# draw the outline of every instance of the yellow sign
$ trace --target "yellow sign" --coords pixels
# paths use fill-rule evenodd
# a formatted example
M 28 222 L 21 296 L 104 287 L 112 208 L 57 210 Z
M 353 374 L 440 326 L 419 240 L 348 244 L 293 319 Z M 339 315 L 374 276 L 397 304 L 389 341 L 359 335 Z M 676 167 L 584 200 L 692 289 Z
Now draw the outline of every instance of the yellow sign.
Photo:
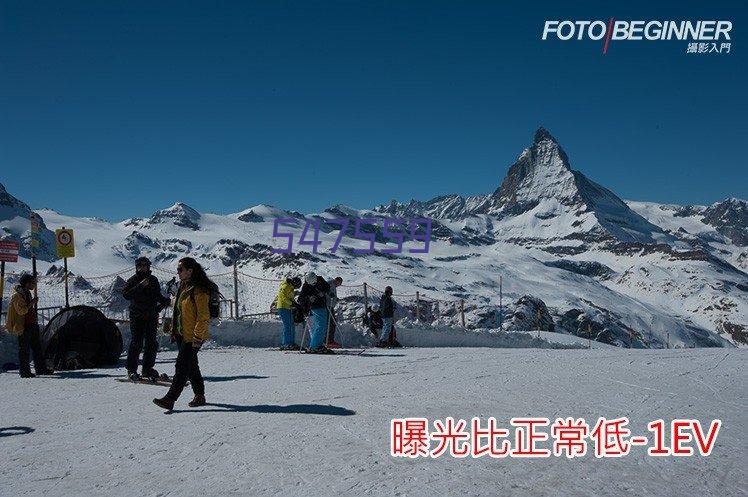
M 55 232 L 57 255 L 61 258 L 71 258 L 75 256 L 75 251 L 73 230 L 71 229 L 61 228 L 63 229 L 56 229 Z

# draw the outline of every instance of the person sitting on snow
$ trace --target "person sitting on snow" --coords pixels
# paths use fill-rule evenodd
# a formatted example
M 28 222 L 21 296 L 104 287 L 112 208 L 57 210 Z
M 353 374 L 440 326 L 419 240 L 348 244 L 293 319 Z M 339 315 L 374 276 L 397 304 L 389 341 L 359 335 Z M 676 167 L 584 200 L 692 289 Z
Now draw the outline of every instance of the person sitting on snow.
M 375 338 L 379 337 L 381 330 L 383 326 L 383 322 L 381 313 L 379 305 L 375 304 L 368 308 L 364 317 L 364 324 L 368 327 L 369 331 L 373 334 Z

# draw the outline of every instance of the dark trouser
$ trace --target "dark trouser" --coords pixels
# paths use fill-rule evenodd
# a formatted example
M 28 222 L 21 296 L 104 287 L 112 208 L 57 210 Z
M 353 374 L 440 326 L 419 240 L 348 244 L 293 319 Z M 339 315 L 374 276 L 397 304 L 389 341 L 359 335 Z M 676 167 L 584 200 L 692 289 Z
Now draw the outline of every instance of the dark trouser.
M 334 341 L 336 329 L 336 323 L 334 313 L 334 309 L 330 309 L 328 313 L 328 324 L 325 343 L 329 343 Z
M 179 337 L 177 341 L 179 348 L 178 356 L 176 360 L 175 371 L 171 386 L 166 396 L 175 401 L 180 397 L 188 379 L 191 383 L 192 389 L 195 395 L 204 395 L 204 382 L 199 368 L 198 355 L 198 349 L 192 347 L 192 342 L 185 342 Z
M 142 371 L 145 375 L 154 367 L 158 348 L 157 336 L 157 318 L 150 319 L 131 319 L 130 323 L 131 337 L 126 363 L 126 367 L 129 372 L 133 372 L 137 371 L 139 356 L 144 347 L 143 355 Z
M 26 324 L 24 328 L 24 332 L 18 336 L 19 352 L 19 372 L 23 374 L 31 372 L 30 363 L 30 354 L 32 354 L 34 363 L 35 371 L 39 373 L 46 370 L 46 366 L 42 355 L 39 337 L 39 325 L 35 324 Z

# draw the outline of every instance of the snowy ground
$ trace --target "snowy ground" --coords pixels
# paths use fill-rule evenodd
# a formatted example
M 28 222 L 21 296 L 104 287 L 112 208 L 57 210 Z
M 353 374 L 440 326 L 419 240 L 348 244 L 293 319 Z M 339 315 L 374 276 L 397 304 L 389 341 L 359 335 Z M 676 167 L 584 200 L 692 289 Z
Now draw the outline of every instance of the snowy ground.
M 607 348 L 587 350 L 468 348 L 411 348 L 332 357 L 281 353 L 260 348 L 215 348 L 200 352 L 210 406 L 190 410 L 186 405 L 192 394 L 187 390 L 171 415 L 153 406 L 150 399 L 165 392 L 164 387 L 114 382 L 121 370 L 94 370 L 24 381 L 12 373 L 0 374 L 0 427 L 27 427 L 0 434 L 0 495 L 100 495 L 117 496 L 188 495 L 586 495 L 746 495 L 746 431 L 748 400 L 745 365 L 748 351 L 737 349 L 629 350 Z M 711 457 L 651 458 L 641 446 L 622 459 L 596 459 L 589 454 L 582 459 L 394 459 L 389 456 L 389 422 L 392 417 L 422 416 L 433 419 L 495 416 L 504 427 L 511 417 L 526 416 L 575 416 L 587 418 L 629 416 L 634 434 L 646 434 L 646 423 L 655 419 L 696 418 L 706 425 L 716 417 L 724 421 Z M 172 372 L 174 352 L 161 353 L 158 368 Z

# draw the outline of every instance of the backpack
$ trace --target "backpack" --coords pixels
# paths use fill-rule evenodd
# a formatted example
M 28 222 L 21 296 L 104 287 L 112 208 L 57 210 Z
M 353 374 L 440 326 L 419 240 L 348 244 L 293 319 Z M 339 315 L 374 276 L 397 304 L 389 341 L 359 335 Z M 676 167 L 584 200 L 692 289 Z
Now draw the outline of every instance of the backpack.
M 211 287 L 209 293 L 209 314 L 211 319 L 220 318 L 220 306 L 223 296 L 219 290 L 218 286 L 215 283 L 211 282 Z M 196 304 L 194 296 L 194 291 L 190 295 L 194 306 Z

